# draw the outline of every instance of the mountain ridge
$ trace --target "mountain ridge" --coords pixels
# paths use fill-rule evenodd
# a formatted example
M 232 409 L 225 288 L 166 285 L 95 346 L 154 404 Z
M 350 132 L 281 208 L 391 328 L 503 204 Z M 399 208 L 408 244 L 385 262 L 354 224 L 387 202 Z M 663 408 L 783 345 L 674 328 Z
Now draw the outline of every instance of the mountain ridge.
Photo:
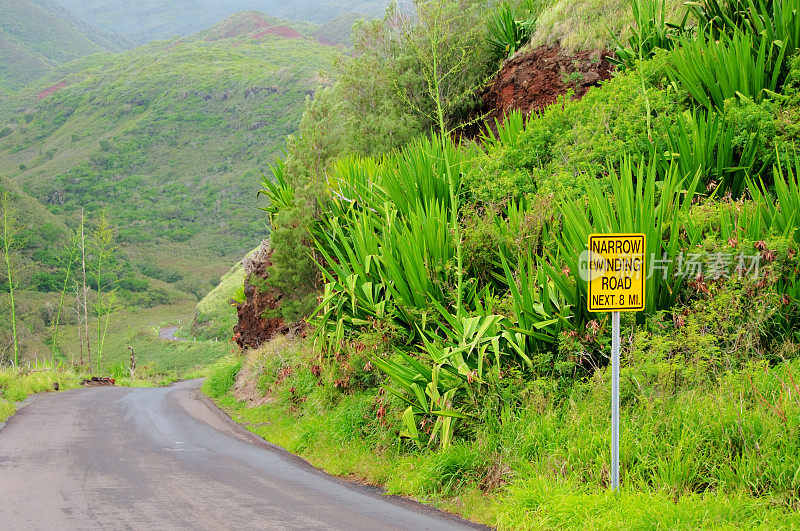
M 61 5 L 49 0 L 3 0 L 0 5 L 0 88 L 9 93 L 20 89 L 45 75 L 55 67 L 87 55 L 100 52 L 119 52 L 134 45 L 129 40 L 98 29 L 80 19 Z
M 126 37 L 139 44 L 155 40 L 193 34 L 234 13 L 251 10 L 260 11 L 276 17 L 319 24 L 323 24 L 349 11 L 356 11 L 368 16 L 381 16 L 389 2 L 385 0 L 360 0 L 347 2 L 343 0 L 303 0 L 288 2 L 277 0 L 183 0 L 179 2 L 165 2 L 161 0 L 142 0 L 134 4 L 118 0 L 57 0 L 63 5 L 85 20 L 101 28 Z M 186 12 L 193 12 L 195 17 L 185 17 Z

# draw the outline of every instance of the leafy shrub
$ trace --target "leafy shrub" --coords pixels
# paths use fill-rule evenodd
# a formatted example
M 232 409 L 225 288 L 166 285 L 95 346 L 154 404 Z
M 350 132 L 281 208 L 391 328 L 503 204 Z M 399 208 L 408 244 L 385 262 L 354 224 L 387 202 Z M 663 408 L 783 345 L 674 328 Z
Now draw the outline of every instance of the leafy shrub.
M 47 293 L 60 291 L 61 285 L 61 281 L 57 275 L 46 271 L 35 271 L 31 276 L 30 281 L 31 285 L 34 290 Z
M 149 283 L 143 279 L 139 279 L 131 275 L 129 275 L 124 277 L 119 280 L 118 287 L 123 290 L 134 292 L 142 292 L 146 291 L 149 287 Z

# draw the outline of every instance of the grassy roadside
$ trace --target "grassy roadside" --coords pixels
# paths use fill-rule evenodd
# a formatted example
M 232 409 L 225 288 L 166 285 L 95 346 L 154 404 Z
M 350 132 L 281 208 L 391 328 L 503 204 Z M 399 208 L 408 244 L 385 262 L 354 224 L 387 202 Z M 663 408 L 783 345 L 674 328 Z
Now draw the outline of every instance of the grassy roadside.
M 37 393 L 53 392 L 57 382 L 59 392 L 82 387 L 80 383 L 82 379 L 91 377 L 89 373 L 62 365 L 43 364 L 36 369 L 29 368 L 16 370 L 9 367 L 0 368 L 0 422 L 4 422 L 16 412 L 18 403 Z M 168 385 L 178 379 L 177 373 L 160 373 L 146 366 L 137 369 L 132 379 L 129 374 L 118 372 L 109 374 L 115 378 L 117 386 L 132 387 L 147 387 Z
M 540 382 L 524 390 L 523 405 L 492 420 L 487 409 L 483 427 L 446 449 L 414 447 L 398 438 L 401 411 L 372 373 L 359 370 L 365 360 L 353 354 L 337 363 L 320 362 L 306 344 L 277 341 L 243 356 L 224 358 L 211 367 L 203 391 L 245 428 L 301 457 L 330 474 L 386 488 L 388 493 L 408 496 L 480 523 L 505 529 L 533 528 L 652 529 L 660 528 L 765 529 L 800 527 L 796 497 L 798 477 L 795 447 L 799 412 L 797 400 L 780 391 L 800 366 L 798 362 L 786 362 L 769 369 L 757 364 L 712 383 L 696 380 L 660 395 L 636 396 L 635 382 L 654 369 L 643 361 L 628 370 L 623 391 L 623 489 L 619 497 L 608 492 L 608 392 L 602 382 L 607 375 L 603 370 L 590 382 L 579 383 L 565 395 Z M 759 393 L 788 417 L 785 422 L 755 397 Z M 683 372 L 680 377 L 690 381 L 693 376 Z

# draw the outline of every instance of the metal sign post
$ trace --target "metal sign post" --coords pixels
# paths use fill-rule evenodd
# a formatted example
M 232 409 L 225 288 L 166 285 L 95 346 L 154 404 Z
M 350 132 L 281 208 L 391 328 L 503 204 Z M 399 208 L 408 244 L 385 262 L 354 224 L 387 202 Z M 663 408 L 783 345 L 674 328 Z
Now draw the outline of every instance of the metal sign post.
M 612 489 L 617 493 L 619 489 L 619 435 L 620 415 L 619 392 L 620 368 L 620 312 L 616 311 L 612 313 L 612 479 Z
M 588 311 L 593 312 L 610 312 L 612 319 L 612 377 L 611 432 L 611 480 L 612 488 L 615 492 L 619 492 L 620 474 L 619 449 L 620 441 L 620 401 L 619 392 L 620 370 L 620 311 L 643 311 L 645 306 L 645 255 L 646 243 L 644 234 L 595 234 L 589 236 L 588 251 L 585 273 L 588 284 Z

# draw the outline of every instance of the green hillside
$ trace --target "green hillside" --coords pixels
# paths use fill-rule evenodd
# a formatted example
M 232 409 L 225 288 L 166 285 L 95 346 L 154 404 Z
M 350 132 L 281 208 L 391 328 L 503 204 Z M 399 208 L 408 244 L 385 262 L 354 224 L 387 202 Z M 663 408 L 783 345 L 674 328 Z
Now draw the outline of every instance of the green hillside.
M 284 137 L 298 127 L 305 100 L 325 81 L 318 74 L 330 61 L 334 49 L 300 33 L 304 26 L 293 28 L 255 12 L 236 14 L 194 37 L 155 43 L 116 55 L 97 54 L 53 71 L 44 80 L 0 104 L 0 173 L 18 193 L 12 198 L 27 226 L 37 226 L 33 210 L 43 211 L 61 228 L 76 229 L 82 210 L 91 224 L 106 208 L 118 242 L 119 277 L 146 282 L 147 293 L 120 292 L 126 307 L 184 302 L 190 313 L 195 301 L 215 286 L 224 270 L 269 233 L 265 221 L 257 209 L 259 170 L 267 172 L 276 155 L 280 154 Z M 57 276 L 57 263 L 46 254 L 31 248 L 22 251 L 22 259 L 38 260 L 36 269 L 43 267 Z M 23 288 L 47 292 L 52 282 L 30 282 L 27 275 Z M 52 245 L 60 246 L 67 232 L 62 229 Z M 32 206 L 16 200 L 18 196 L 35 200 Z
M 0 93 L 19 89 L 48 73 L 53 67 L 93 53 L 121 50 L 130 46 L 130 42 L 123 38 L 99 30 L 80 20 L 62 6 L 49 0 L 3 0 L 0 4 Z
M 106 206 L 112 209 L 114 219 L 124 227 L 119 235 L 124 243 L 178 242 L 229 257 L 248 249 L 264 231 L 264 223 L 255 209 L 256 168 L 266 169 L 280 149 L 280 141 L 297 126 L 303 103 L 321 81 L 316 74 L 330 60 L 330 50 L 306 38 L 288 39 L 272 34 L 249 34 L 250 26 L 241 24 L 246 33 L 224 38 L 240 17 L 247 22 L 258 15 L 250 13 L 228 20 L 197 38 L 180 41 L 159 42 L 116 56 L 106 55 L 87 60 L 90 66 L 63 79 L 54 78 L 5 106 L 6 136 L 0 140 L 0 171 L 56 214 L 69 217 L 82 207 L 92 212 Z
M 277 17 L 308 21 L 321 24 L 349 11 L 355 11 L 372 16 L 380 16 L 388 2 L 384 0 L 300 0 L 289 2 L 281 0 L 230 0 L 223 2 L 208 0 L 183 0 L 176 2 L 160 0 L 142 0 L 134 3 L 121 0 L 57 0 L 63 5 L 87 21 L 105 30 L 126 36 L 138 43 L 145 43 L 157 39 L 171 38 L 175 36 L 192 34 L 233 13 L 245 10 L 257 10 Z
M 349 11 L 330 20 L 323 24 L 314 32 L 314 36 L 321 42 L 327 44 L 342 44 L 348 46 L 352 46 L 352 40 L 351 29 L 356 21 L 367 16 L 351 11 Z

